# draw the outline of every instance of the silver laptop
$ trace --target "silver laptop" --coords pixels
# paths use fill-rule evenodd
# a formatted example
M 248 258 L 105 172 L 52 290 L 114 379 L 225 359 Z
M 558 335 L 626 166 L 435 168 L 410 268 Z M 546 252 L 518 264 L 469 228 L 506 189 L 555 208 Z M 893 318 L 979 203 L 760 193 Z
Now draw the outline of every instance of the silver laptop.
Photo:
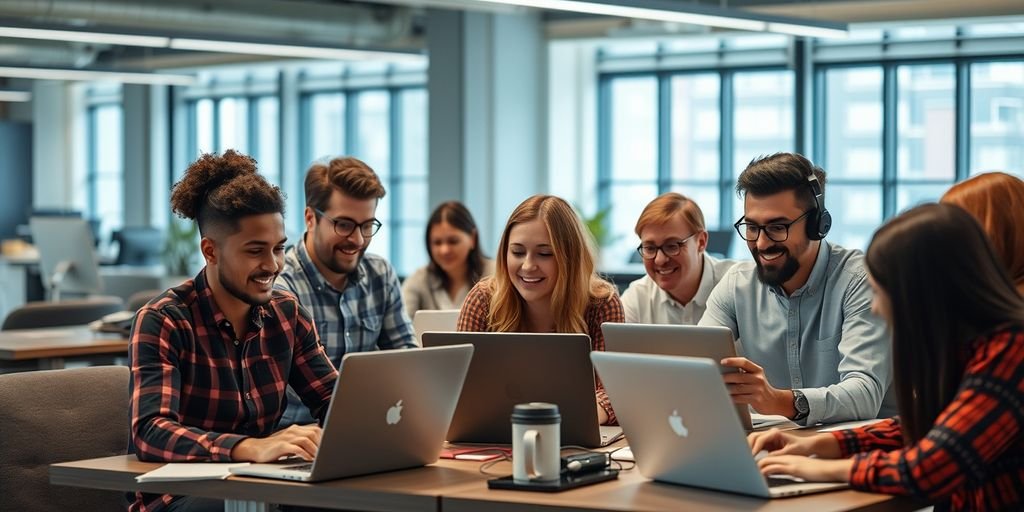
M 438 459 L 474 350 L 471 344 L 430 349 L 411 349 L 345 354 L 323 428 L 321 442 L 313 462 L 296 463 L 294 459 L 283 463 L 253 464 L 230 469 L 233 474 L 311 482 L 421 466 L 434 462 Z
M 582 334 L 488 333 L 459 332 L 425 332 L 422 341 L 426 347 L 469 343 L 475 346 L 473 359 L 446 440 L 456 443 L 510 444 L 512 432 L 510 418 L 514 404 L 537 401 L 558 404 L 561 415 L 561 441 L 563 445 L 602 446 L 621 438 L 621 427 L 599 427 L 595 394 L 595 375 L 589 356 L 591 346 L 589 336 Z
M 605 323 L 602 326 L 607 351 L 709 358 L 717 362 L 728 357 L 735 357 L 737 353 L 731 330 L 727 327 L 715 326 L 663 325 L 647 324 Z M 749 407 L 744 404 L 736 404 L 735 409 L 744 429 L 750 432 L 756 425 L 752 424 Z M 718 366 L 721 373 L 734 372 L 739 370 Z
M 414 314 L 413 325 L 417 341 L 422 347 L 422 336 L 424 332 L 431 331 L 456 331 L 458 316 L 461 310 L 455 309 L 450 310 L 419 310 Z
M 758 469 L 742 428 L 736 416 L 716 362 L 705 358 L 602 352 L 593 352 L 591 358 L 608 392 L 641 474 L 658 481 L 773 498 L 846 488 L 846 483 L 808 483 L 785 477 L 764 477 Z

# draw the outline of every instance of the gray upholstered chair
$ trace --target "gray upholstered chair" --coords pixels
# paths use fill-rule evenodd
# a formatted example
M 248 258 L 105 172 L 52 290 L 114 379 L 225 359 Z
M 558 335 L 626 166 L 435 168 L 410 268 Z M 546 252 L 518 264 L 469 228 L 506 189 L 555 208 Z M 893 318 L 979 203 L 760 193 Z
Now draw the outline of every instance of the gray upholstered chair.
M 14 310 L 5 318 L 1 329 L 5 330 L 80 325 L 87 324 L 108 314 L 124 310 L 124 303 L 119 297 L 107 296 L 97 296 L 84 299 L 53 302 L 31 302 Z
M 126 310 L 131 311 L 137 311 L 147 304 L 151 300 L 162 294 L 165 290 L 161 289 L 148 289 L 133 293 L 127 301 Z
M 81 512 L 123 510 L 123 493 L 49 485 L 49 465 L 53 463 L 101 457 L 126 453 L 129 426 L 128 397 L 129 371 L 127 367 L 101 366 L 93 367 L 0 375 L 0 504 L 0 511 L 37 511 L 70 510 Z

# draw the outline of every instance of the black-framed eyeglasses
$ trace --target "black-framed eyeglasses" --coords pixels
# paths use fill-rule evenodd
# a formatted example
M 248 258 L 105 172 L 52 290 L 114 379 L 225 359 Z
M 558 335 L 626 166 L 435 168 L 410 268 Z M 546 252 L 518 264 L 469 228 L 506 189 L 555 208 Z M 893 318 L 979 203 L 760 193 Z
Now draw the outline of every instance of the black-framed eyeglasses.
M 681 240 L 670 241 L 661 245 L 647 244 L 641 244 L 636 249 L 643 259 L 651 260 L 655 258 L 659 250 L 663 252 L 668 258 L 680 254 L 684 246 L 695 236 L 700 232 L 698 231 Z
M 784 242 L 788 239 L 790 227 L 815 210 L 812 208 L 790 222 L 782 223 L 773 223 L 762 225 L 750 222 L 744 222 L 744 217 L 741 217 L 734 225 L 734 227 L 741 238 L 749 242 L 756 242 L 761 232 L 764 231 L 770 240 L 776 242 Z
M 382 226 L 382 223 L 376 218 L 371 219 L 362 223 L 358 223 L 353 219 L 345 217 L 333 218 L 326 215 L 323 211 L 314 208 L 313 210 L 319 215 L 330 221 L 334 224 L 334 229 L 337 234 L 342 237 L 348 237 L 358 228 L 362 236 L 366 238 L 374 236 Z

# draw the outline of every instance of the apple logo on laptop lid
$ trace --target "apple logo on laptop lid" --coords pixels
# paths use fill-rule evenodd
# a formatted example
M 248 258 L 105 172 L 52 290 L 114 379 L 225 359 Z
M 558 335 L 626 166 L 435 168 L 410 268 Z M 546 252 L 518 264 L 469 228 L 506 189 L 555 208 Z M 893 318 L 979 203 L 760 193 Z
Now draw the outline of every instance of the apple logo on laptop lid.
M 388 409 L 386 416 L 386 421 L 388 425 L 394 425 L 400 422 L 401 416 L 402 404 L 403 400 L 399 399 L 396 404 Z
M 683 421 L 682 417 L 678 414 L 677 410 L 673 410 L 673 412 L 668 418 L 668 422 L 673 431 L 677 436 L 682 437 L 688 437 L 688 430 Z

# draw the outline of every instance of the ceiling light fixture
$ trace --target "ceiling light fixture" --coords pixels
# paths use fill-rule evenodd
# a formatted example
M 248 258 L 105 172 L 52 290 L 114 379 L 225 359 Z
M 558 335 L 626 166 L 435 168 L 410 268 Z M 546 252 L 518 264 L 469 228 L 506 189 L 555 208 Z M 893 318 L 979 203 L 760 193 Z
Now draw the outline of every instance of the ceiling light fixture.
M 167 37 L 83 31 L 17 27 L 13 26 L 0 26 L 0 37 L 46 40 L 56 40 L 61 41 L 132 46 L 153 47 L 160 48 L 168 46 L 170 39 Z
M 11 90 L 0 90 L 0 102 L 26 102 L 31 100 L 31 92 L 27 91 Z
M 659 21 L 681 23 L 740 30 L 768 32 L 799 36 L 834 38 L 847 36 L 847 24 L 769 16 L 729 9 L 725 9 L 668 0 L 465 0 L 469 3 L 500 4 L 534 8 Z
M 30 25 L 17 20 L 0 18 L 0 37 L 116 45 L 212 52 L 280 57 L 356 61 L 376 60 L 391 61 L 414 61 L 424 59 L 420 53 L 410 51 L 351 48 L 324 45 L 294 44 L 271 41 L 245 41 L 191 37 L 176 37 L 168 35 L 157 35 L 140 32 L 133 33 L 107 28 L 80 29 L 49 25 Z
M 316 46 L 292 45 L 249 42 L 182 38 L 171 38 L 169 47 L 173 49 L 254 55 L 335 60 L 372 60 L 405 61 L 422 60 L 423 56 L 413 53 L 403 53 L 375 50 L 356 49 Z
M 0 66 L 0 77 L 52 80 L 81 81 L 110 81 L 133 84 L 168 85 L 193 85 L 197 80 L 195 76 L 189 75 L 105 70 L 21 67 Z

